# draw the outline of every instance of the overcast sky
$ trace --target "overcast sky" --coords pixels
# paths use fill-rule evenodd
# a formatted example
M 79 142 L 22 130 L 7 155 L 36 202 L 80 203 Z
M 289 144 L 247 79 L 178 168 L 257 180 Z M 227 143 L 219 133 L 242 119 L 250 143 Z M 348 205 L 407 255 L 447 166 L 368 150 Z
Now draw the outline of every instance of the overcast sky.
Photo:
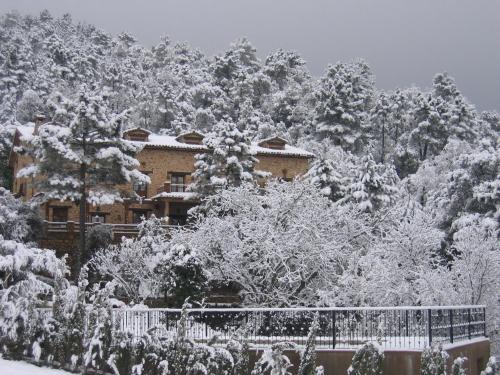
M 362 57 L 370 63 L 376 76 L 378 87 L 386 89 L 411 86 L 429 87 L 435 72 L 447 71 L 455 77 L 461 91 L 481 110 L 500 110 L 500 0 L 347 0 L 343 1 L 329 0 L 69 0 L 0 0 L 0 12 L 16 9 L 23 13 L 34 14 L 45 8 L 55 15 L 72 13 L 74 20 L 88 22 L 114 34 L 125 30 L 133 34 L 144 44 L 149 46 L 157 43 L 161 35 L 169 35 L 172 40 L 186 41 L 210 55 L 224 51 L 231 42 L 241 36 L 247 36 L 263 58 L 270 51 L 280 48 L 298 51 L 308 63 L 309 70 L 317 77 L 323 73 L 328 63 Z

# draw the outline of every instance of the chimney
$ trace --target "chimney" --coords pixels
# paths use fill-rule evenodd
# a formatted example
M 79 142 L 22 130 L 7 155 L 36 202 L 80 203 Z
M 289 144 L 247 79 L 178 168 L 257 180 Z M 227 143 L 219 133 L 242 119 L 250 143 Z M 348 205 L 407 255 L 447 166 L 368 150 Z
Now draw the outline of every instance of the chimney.
M 39 130 L 40 126 L 46 122 L 46 117 L 42 114 L 39 113 L 35 115 L 35 125 L 33 133 L 33 135 L 37 135 Z

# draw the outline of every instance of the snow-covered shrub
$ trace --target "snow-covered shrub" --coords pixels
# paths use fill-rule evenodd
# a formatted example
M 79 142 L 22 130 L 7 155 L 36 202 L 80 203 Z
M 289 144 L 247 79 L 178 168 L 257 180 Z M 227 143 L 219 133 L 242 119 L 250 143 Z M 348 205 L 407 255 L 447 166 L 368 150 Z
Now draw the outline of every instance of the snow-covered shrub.
M 89 262 L 91 268 L 101 277 L 107 277 L 115 281 L 118 289 L 118 293 L 135 303 L 142 303 L 145 299 L 162 297 L 171 306 L 179 307 L 188 296 L 194 299 L 201 298 L 206 286 L 206 275 L 198 256 L 191 249 L 188 245 L 170 240 L 162 226 L 162 220 L 153 217 L 140 223 L 138 237 L 133 239 L 124 238 L 120 244 L 111 246 L 106 249 L 99 250 Z
M 348 369 L 348 375 L 382 375 L 383 371 L 383 366 L 384 356 L 383 349 L 376 343 L 371 342 L 367 342 L 360 348 L 356 352 L 353 357 L 351 365 Z
M 132 333 L 128 332 L 116 331 L 114 334 L 113 340 L 115 344 L 107 361 L 108 366 L 110 367 L 115 375 L 130 374 L 132 373 L 132 369 L 134 362 L 133 353 L 134 355 L 133 337 Z
M 466 375 L 467 373 L 465 366 L 465 362 L 467 361 L 467 357 L 458 357 L 454 359 L 451 369 L 451 375 Z
M 109 359 L 111 349 L 113 328 L 110 295 L 114 292 L 115 286 L 113 282 L 109 282 L 102 290 L 94 290 L 93 300 L 91 305 L 88 308 L 88 322 L 87 335 L 84 342 L 84 352 L 83 361 L 86 368 L 91 367 L 98 370 L 103 370 L 108 368 L 107 360 Z
M 27 242 L 36 241 L 40 236 L 42 229 L 43 222 L 37 212 L 36 208 L 24 203 L 19 199 L 15 198 L 11 192 L 1 187 L 0 188 L 0 235 L 7 240 L 13 240 L 21 242 Z
M 498 375 L 500 372 L 500 363 L 498 363 L 496 359 L 494 356 L 490 357 L 486 366 L 484 370 L 482 372 L 481 370 L 481 375 Z
M 421 359 L 421 375 L 446 375 L 446 362 L 449 356 L 447 352 L 443 350 L 441 346 L 434 346 L 425 348 L 422 352 Z
M 247 335 L 245 334 L 236 339 L 232 339 L 227 343 L 226 348 L 233 358 L 234 366 L 232 374 L 235 375 L 248 373 L 249 369 L 249 351 L 250 347 Z
M 48 276 L 53 278 L 62 277 L 66 274 L 67 268 L 64 260 L 58 259 L 53 251 L 31 247 L 22 243 L 11 240 L 5 240 L 0 234 L 0 274 L 2 285 L 0 292 L 0 350 L 5 350 L 8 355 L 17 356 L 28 355 L 32 344 L 40 337 L 38 327 L 42 312 L 36 308 L 45 304 L 48 294 L 53 290 L 47 278 L 43 279 L 37 276 Z
M 259 359 L 255 364 L 253 369 L 250 375 L 264 375 L 268 374 L 273 375 L 291 375 L 289 369 L 293 366 L 288 357 L 283 352 L 286 350 L 295 350 L 295 344 L 288 342 L 279 343 L 273 344 L 271 348 L 264 351 Z

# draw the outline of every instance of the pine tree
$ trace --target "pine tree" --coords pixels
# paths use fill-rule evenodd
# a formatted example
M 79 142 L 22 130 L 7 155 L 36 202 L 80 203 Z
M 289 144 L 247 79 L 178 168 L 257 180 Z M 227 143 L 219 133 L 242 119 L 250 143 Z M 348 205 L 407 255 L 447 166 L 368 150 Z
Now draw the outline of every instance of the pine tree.
M 360 209 L 367 212 L 372 212 L 392 203 L 398 190 L 396 186 L 397 176 L 392 166 L 386 166 L 376 163 L 370 154 L 361 159 L 361 164 L 358 168 L 352 182 L 349 187 L 347 197 L 343 200 L 352 200 L 357 203 Z
M 449 356 L 448 356 L 447 352 L 443 351 L 442 346 L 434 346 L 423 349 L 421 357 L 421 375 L 446 375 L 446 361 Z
M 234 123 L 226 121 L 221 121 L 216 126 L 213 132 L 205 137 L 204 142 L 208 149 L 208 152 L 196 155 L 195 172 L 192 174 L 194 182 L 190 187 L 190 191 L 194 192 L 202 199 L 230 186 L 239 186 L 246 182 L 254 182 L 261 174 L 253 169 L 258 160 L 255 158 L 250 146 L 250 141 L 246 134 L 237 129 Z
M 414 120 L 415 126 L 408 136 L 409 150 L 415 154 L 420 162 L 425 161 L 428 157 L 438 155 L 446 144 L 449 135 L 449 131 L 443 118 L 443 107 L 446 103 L 439 97 L 433 97 L 429 95 L 420 95 L 417 101 L 414 116 Z
M 373 90 L 373 79 L 368 65 L 361 60 L 350 64 L 338 63 L 328 68 L 326 76 L 321 79 L 315 94 L 316 103 L 315 116 L 316 132 L 319 137 L 330 139 L 335 145 L 339 145 L 346 150 L 359 152 L 366 143 L 366 130 L 368 126 L 366 116 L 368 111 L 372 104 Z
M 367 342 L 360 348 L 356 352 L 353 357 L 351 365 L 346 373 L 349 375 L 383 375 L 383 366 L 384 354 L 382 349 L 379 345 L 375 343 Z
M 305 349 L 301 354 L 301 358 L 299 368 L 297 374 L 300 375 L 315 375 L 318 370 L 316 367 L 316 347 L 315 345 L 316 335 L 319 328 L 319 316 L 320 315 L 316 314 L 312 323 L 310 327 Z
M 138 180 L 148 182 L 149 178 L 137 170 L 139 163 L 134 156 L 140 148 L 121 138 L 122 124 L 126 117 L 126 113 L 115 115 L 109 114 L 107 108 L 107 98 L 83 86 L 76 101 L 60 96 L 56 98 L 52 122 L 42 125 L 31 139 L 28 150 L 37 164 L 29 166 L 19 172 L 19 176 L 29 177 L 38 177 L 36 181 L 38 190 L 44 193 L 43 199 L 47 201 L 53 199 L 66 199 L 76 202 L 80 209 L 79 225 L 80 232 L 79 237 L 80 243 L 78 251 L 75 251 L 75 270 L 78 275 L 85 249 L 86 225 L 86 203 L 94 205 L 111 204 L 122 199 L 119 192 L 114 186 Z
M 379 156 L 380 163 L 385 163 L 389 147 L 389 132 L 390 124 L 392 120 L 391 116 L 392 112 L 391 103 L 389 96 L 382 92 L 379 95 L 370 113 L 370 119 L 372 126 L 372 131 L 379 151 L 380 157 Z
M 343 198 L 347 191 L 347 178 L 341 176 L 333 160 L 327 159 L 320 157 L 313 162 L 308 172 L 304 177 L 319 189 L 323 195 L 327 196 L 331 201 L 335 202 Z

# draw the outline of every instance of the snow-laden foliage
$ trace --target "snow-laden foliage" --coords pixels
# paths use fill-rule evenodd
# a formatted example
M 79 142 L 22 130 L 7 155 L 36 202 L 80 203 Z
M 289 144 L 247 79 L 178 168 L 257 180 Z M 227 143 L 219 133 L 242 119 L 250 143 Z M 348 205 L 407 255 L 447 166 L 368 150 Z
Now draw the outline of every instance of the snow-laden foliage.
M 40 235 L 42 224 L 41 220 L 36 211 L 36 209 L 16 198 L 7 190 L 0 187 L 0 235 L 7 240 L 13 240 L 25 243 L 28 242 L 35 241 Z
M 264 350 L 261 356 L 254 366 L 251 375 L 263 375 L 267 374 L 274 375 L 289 375 L 293 374 L 288 370 L 293 366 L 287 355 L 283 353 L 286 350 L 292 350 L 295 348 L 295 344 L 290 342 L 276 343 L 269 349 Z
M 500 371 L 500 364 L 499 364 L 494 356 L 493 356 L 491 357 L 490 357 L 487 364 L 485 368 L 481 373 L 480 375 L 497 375 Z
M 333 143 L 347 150 L 359 151 L 365 146 L 368 127 L 367 114 L 373 100 L 373 78 L 369 66 L 362 60 L 346 64 L 340 62 L 328 68 L 325 77 L 321 78 L 315 93 L 316 104 L 314 111 L 316 132 L 320 137 L 330 139 Z
M 123 238 L 121 243 L 98 251 L 90 261 L 90 265 L 99 278 L 109 278 L 115 282 L 118 289 L 118 293 L 131 302 L 140 303 L 146 299 L 162 297 L 167 304 L 178 307 L 188 297 L 195 299 L 201 298 L 205 289 L 207 276 L 197 255 L 186 243 L 168 240 L 166 231 L 162 228 L 163 221 L 153 216 L 139 225 L 139 236 L 133 239 Z
M 451 375 L 465 375 L 467 374 L 466 365 L 467 357 L 458 357 L 454 359 L 451 369 Z
M 299 181 L 287 184 L 272 181 L 262 193 L 259 188 L 248 185 L 225 190 L 207 200 L 209 208 L 205 217 L 196 223 L 194 231 L 183 231 L 173 235 L 172 242 L 180 241 L 187 243 L 200 257 L 216 280 L 235 282 L 239 285 L 245 304 L 257 306 L 282 306 L 309 305 L 317 300 L 317 291 L 335 284 L 345 268 L 345 259 L 352 254 L 363 250 L 369 244 L 370 232 L 366 216 L 363 212 L 350 206 L 332 207 L 329 200 L 309 183 Z
M 449 356 L 447 352 L 443 350 L 441 346 L 434 346 L 425 348 L 422 352 L 421 359 L 421 375 L 446 375 L 446 363 Z
M 369 212 L 376 211 L 382 207 L 391 205 L 394 201 L 398 190 L 396 186 L 398 178 L 393 167 L 375 163 L 372 156 L 369 155 L 362 158 L 360 165 L 357 169 L 350 185 L 345 199 L 352 200 L 357 203 L 359 207 L 362 211 Z
M 220 190 L 233 186 L 240 186 L 242 183 L 255 181 L 260 174 L 253 169 L 258 160 L 254 157 L 254 153 L 250 150 L 250 140 L 245 132 L 240 131 L 233 122 L 222 121 L 215 126 L 213 133 L 208 134 L 203 140 L 204 144 L 208 147 L 209 151 L 205 153 L 196 155 L 195 170 L 193 174 L 193 182 L 190 187 L 190 191 L 195 192 L 199 198 L 205 198 L 215 193 Z
M 382 347 L 379 344 L 371 342 L 366 342 L 362 347 L 357 350 L 352 359 L 352 362 L 347 372 L 348 375 L 383 375 L 383 367 L 384 355 Z
M 14 357 L 19 357 L 30 350 L 31 339 L 36 335 L 36 326 L 43 313 L 36 309 L 44 304 L 48 296 L 53 289 L 49 279 L 63 277 L 67 271 L 64 259 L 58 259 L 53 251 L 37 248 L 23 243 L 5 239 L 0 234 L 0 275 L 1 279 L 0 292 L 0 346 L 5 347 L 7 352 Z

